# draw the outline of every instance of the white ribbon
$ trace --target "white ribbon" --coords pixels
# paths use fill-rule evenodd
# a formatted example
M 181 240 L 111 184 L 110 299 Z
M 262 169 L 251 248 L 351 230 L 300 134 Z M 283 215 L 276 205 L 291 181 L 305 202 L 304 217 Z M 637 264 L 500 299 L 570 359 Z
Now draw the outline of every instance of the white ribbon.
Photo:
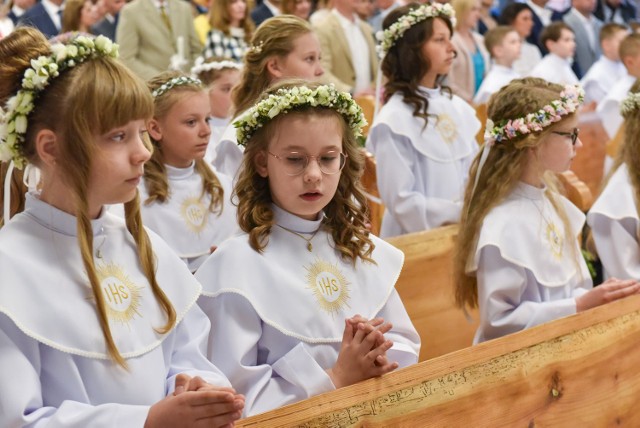
M 6 175 L 5 176 L 4 185 L 3 218 L 3 222 L 5 226 L 10 219 L 10 203 L 11 185 L 11 181 L 12 173 L 14 169 L 14 164 L 13 159 L 9 164 Z

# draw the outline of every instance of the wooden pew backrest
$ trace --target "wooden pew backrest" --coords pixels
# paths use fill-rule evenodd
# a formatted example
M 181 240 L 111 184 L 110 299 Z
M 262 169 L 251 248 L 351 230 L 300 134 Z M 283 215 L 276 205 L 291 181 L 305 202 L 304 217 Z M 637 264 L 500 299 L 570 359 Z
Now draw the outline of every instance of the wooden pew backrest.
M 380 195 L 377 184 L 376 161 L 374 155 L 363 149 L 365 157 L 365 167 L 363 175 L 361 178 L 361 183 L 365 189 L 369 211 L 369 218 L 371 225 L 371 231 L 375 236 L 379 235 L 383 216 L 385 208 L 380 198 Z
M 469 315 L 473 322 L 469 321 L 462 310 L 455 306 L 454 296 L 453 265 L 453 255 L 458 229 L 458 225 L 452 225 L 387 239 L 390 243 L 404 252 L 405 258 L 403 269 L 396 285 L 397 289 L 410 317 L 422 340 L 420 359 L 422 361 L 446 354 L 470 346 L 477 328 L 479 317 L 477 311 L 471 311 Z

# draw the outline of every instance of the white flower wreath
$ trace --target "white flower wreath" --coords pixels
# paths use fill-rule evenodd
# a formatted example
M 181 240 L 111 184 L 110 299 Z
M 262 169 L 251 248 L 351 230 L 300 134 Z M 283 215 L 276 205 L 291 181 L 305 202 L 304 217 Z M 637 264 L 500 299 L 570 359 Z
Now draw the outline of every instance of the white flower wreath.
M 240 70 L 242 69 L 242 64 L 231 60 L 214 61 L 206 63 L 203 57 L 199 56 L 195 61 L 194 66 L 191 70 L 192 77 L 197 77 L 200 73 L 213 70 L 233 69 Z
M 448 17 L 454 28 L 456 24 L 455 17 L 455 12 L 453 8 L 450 4 L 432 3 L 434 4 L 425 4 L 415 9 L 400 17 L 396 22 L 389 26 L 386 30 L 377 32 L 376 37 L 380 43 L 378 47 L 379 58 L 383 58 L 396 41 L 400 39 L 406 31 L 416 24 L 429 18 L 442 17 Z
M 174 87 L 189 84 L 197 85 L 198 86 L 202 86 L 201 80 L 187 76 L 178 76 L 180 77 L 175 77 L 164 83 L 159 87 L 152 91 L 153 98 L 160 97 Z
M 7 101 L 4 113 L 0 108 L 0 161 L 7 162 L 12 160 L 17 168 L 21 169 L 26 165 L 27 160 L 22 153 L 21 146 L 25 139 L 28 126 L 28 116 L 35 106 L 34 102 L 40 93 L 48 86 L 52 79 L 56 77 L 63 71 L 85 61 L 89 58 L 101 56 L 117 58 L 118 54 L 118 46 L 104 36 L 99 36 L 94 39 L 84 36 L 78 36 L 66 44 L 58 43 L 51 46 L 51 55 L 31 60 L 31 67 L 24 72 L 20 90 Z
M 640 107 L 640 92 L 629 92 L 626 98 L 622 102 L 620 107 L 620 111 L 623 116 L 627 115 Z
M 303 86 L 298 86 L 290 88 L 282 88 L 256 104 L 232 124 L 236 129 L 238 144 L 244 146 L 256 131 L 279 114 L 285 114 L 289 111 L 301 107 L 309 106 L 314 107 L 327 107 L 335 110 L 345 118 L 355 137 L 362 136 L 362 129 L 367 123 L 360 106 L 354 101 L 349 93 L 337 91 L 333 85 L 321 85 L 314 89 Z

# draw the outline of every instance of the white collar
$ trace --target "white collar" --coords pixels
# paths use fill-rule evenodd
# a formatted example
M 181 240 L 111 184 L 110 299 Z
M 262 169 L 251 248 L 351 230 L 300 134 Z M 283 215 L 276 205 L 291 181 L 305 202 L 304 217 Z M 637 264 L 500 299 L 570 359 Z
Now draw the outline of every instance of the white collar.
M 530 0 L 527 0 L 526 3 L 533 11 L 536 15 L 541 18 L 550 19 L 551 16 L 553 12 L 545 7 L 541 7 Z
M 277 16 L 281 14 L 282 13 L 279 7 L 278 7 L 272 3 L 268 0 L 263 0 L 263 4 L 269 9 L 274 16 Z
M 69 236 L 77 236 L 77 218 L 41 200 L 36 192 L 30 192 L 26 194 L 25 207 L 25 214 L 31 217 L 42 226 L 59 233 Z M 106 213 L 108 210 L 102 209 L 99 217 L 91 221 L 94 236 L 101 233 L 103 228 Z
M 285 228 L 298 233 L 315 233 L 321 226 L 322 222 L 324 219 L 324 213 L 320 212 L 317 220 L 307 220 L 290 213 L 274 204 L 271 205 L 274 215 L 275 223 Z
M 167 174 L 167 178 L 173 180 L 177 180 L 184 179 L 188 178 L 192 176 L 195 170 L 195 161 L 193 161 L 189 167 L 183 168 L 179 168 L 175 167 L 165 164 Z
M 338 11 L 337 9 L 333 8 L 331 12 L 337 16 L 342 26 L 349 25 L 349 26 L 353 26 L 358 25 L 358 23 L 359 19 L 355 13 L 352 14 L 352 18 L 351 20 Z

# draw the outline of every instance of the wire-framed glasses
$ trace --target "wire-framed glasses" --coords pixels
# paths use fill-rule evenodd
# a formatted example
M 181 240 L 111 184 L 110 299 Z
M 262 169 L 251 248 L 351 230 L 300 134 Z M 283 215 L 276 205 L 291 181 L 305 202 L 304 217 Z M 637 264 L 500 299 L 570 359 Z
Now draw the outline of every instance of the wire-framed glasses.
M 579 135 L 579 128 L 574 128 L 571 132 L 567 132 L 553 131 L 554 134 L 557 134 L 563 136 L 570 137 L 572 145 L 575 145 Z
M 329 151 L 318 156 L 314 156 L 299 152 L 292 151 L 290 152 L 285 152 L 280 156 L 270 152 L 268 154 L 279 160 L 283 167 L 286 175 L 293 176 L 302 174 L 309 164 L 310 160 L 315 160 L 318 164 L 320 170 L 323 174 L 330 175 L 336 174 L 344 168 L 346 161 L 347 155 L 341 152 L 335 151 Z

